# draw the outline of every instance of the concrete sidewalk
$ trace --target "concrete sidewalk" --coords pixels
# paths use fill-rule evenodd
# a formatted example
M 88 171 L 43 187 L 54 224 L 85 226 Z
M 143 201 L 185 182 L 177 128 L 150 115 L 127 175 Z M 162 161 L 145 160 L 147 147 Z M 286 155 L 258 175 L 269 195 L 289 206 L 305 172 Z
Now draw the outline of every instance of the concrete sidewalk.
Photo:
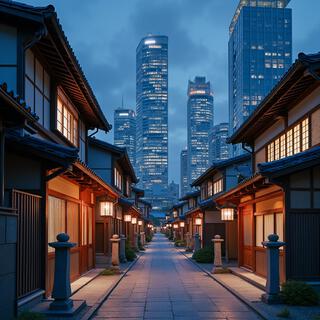
M 201 264 L 194 261 L 191 253 L 186 253 L 184 249 L 176 249 L 186 257 L 189 259 L 203 271 L 207 272 L 207 274 L 226 288 L 249 306 L 254 309 L 264 318 L 269 320 L 278 319 L 284 319 L 277 316 L 278 313 L 286 308 L 290 313 L 290 319 L 295 320 L 316 320 L 320 319 L 320 307 L 300 307 L 288 306 L 283 304 L 275 305 L 268 305 L 262 302 L 260 298 L 264 291 L 260 288 L 231 273 L 223 274 L 211 274 L 213 264 Z

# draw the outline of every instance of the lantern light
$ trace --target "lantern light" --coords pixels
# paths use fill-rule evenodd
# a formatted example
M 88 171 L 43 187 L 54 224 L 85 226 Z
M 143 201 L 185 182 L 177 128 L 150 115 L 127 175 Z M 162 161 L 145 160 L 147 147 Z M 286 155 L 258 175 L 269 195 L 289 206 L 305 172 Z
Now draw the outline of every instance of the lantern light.
M 185 222 L 183 221 L 180 222 L 180 226 L 181 228 L 185 227 Z
M 227 203 L 221 207 L 221 220 L 224 221 L 233 221 L 235 217 L 235 212 L 236 206 L 233 204 Z
M 221 220 L 226 221 L 233 221 L 234 219 L 234 208 L 221 208 Z
M 137 224 L 137 218 L 136 217 L 132 217 L 131 222 L 133 224 Z
M 202 225 L 202 219 L 200 218 L 196 218 L 195 221 L 195 225 L 200 226 Z
M 178 224 L 174 224 L 173 227 L 175 229 L 179 228 L 178 227 Z
M 141 226 L 142 226 L 142 220 L 138 220 L 138 225 Z
M 124 221 L 127 222 L 131 222 L 132 217 L 131 216 L 130 214 L 126 214 L 125 216 L 124 214 Z
M 102 201 L 104 202 L 100 202 L 100 215 L 103 216 L 109 216 L 113 217 L 114 213 L 114 206 L 112 202 L 108 201 Z

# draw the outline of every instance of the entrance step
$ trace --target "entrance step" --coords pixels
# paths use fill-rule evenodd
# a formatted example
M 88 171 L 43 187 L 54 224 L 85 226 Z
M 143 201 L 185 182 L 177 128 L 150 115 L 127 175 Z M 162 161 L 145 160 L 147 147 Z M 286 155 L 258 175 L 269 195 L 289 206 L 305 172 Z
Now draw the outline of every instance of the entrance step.
M 235 267 L 229 267 L 228 269 L 234 274 L 253 285 L 260 289 L 265 291 L 266 287 L 266 279 L 253 273 L 252 271 L 243 268 Z

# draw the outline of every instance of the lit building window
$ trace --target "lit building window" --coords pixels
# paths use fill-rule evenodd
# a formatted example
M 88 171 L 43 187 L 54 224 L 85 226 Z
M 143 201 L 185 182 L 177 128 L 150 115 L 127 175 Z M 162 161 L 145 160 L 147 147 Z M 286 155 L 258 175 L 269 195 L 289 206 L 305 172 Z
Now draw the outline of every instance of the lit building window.
M 68 98 L 63 94 L 61 90 L 58 90 L 57 109 L 57 119 L 56 126 L 58 131 L 74 145 L 78 147 L 78 117 L 72 104 Z
M 208 197 L 212 196 L 213 194 L 213 185 L 212 181 L 208 181 Z
M 122 176 L 117 168 L 114 168 L 114 183 L 116 187 L 120 190 L 122 190 Z
M 290 129 L 285 133 L 278 138 L 271 142 L 267 146 L 267 160 L 268 162 L 276 160 L 290 156 L 306 150 L 310 147 L 309 138 L 310 134 L 309 121 L 308 117 L 301 122 L 297 124 L 291 129 Z
M 213 194 L 216 194 L 223 191 L 223 180 L 222 178 L 214 182 L 213 189 Z
M 296 125 L 293 129 L 294 143 L 294 154 L 299 153 L 301 151 L 300 144 L 301 143 L 300 138 L 300 124 Z
M 304 151 L 308 149 L 309 147 L 309 120 L 307 117 L 306 119 L 302 121 L 302 151 Z

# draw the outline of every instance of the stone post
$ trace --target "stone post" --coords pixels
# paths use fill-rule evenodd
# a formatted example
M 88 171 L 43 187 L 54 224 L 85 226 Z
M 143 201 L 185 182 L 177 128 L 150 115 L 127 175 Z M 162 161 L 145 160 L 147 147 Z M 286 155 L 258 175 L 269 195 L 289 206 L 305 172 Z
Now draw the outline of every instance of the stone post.
M 272 234 L 268 236 L 268 241 L 261 242 L 263 243 L 261 244 L 267 248 L 267 274 L 266 293 L 262 295 L 262 301 L 269 304 L 281 303 L 279 296 L 280 289 L 279 270 L 279 248 L 285 245 L 285 242 L 278 241 L 279 238 L 277 234 Z
M 122 263 L 126 263 L 127 261 L 125 251 L 126 239 L 125 235 L 121 234 L 120 237 L 120 252 L 119 256 L 121 264 Z
M 121 241 L 118 235 L 116 234 L 114 234 L 110 240 L 112 244 L 112 258 L 111 262 L 113 267 L 113 269 L 117 270 L 121 269 L 119 267 L 119 242 Z
M 194 253 L 198 251 L 199 250 L 201 245 L 200 244 L 200 235 L 197 233 L 195 233 L 194 238 Z
M 49 243 L 49 246 L 55 248 L 55 262 L 54 281 L 52 295 L 54 301 L 50 303 L 49 308 L 51 310 L 67 311 L 73 309 L 73 300 L 69 298 L 71 297 L 70 274 L 70 249 L 77 245 L 74 243 L 68 242 L 69 238 L 69 235 L 65 233 L 59 233 L 56 238 L 59 241 L 55 242 Z
M 141 232 L 140 234 L 141 244 L 143 248 L 145 245 L 145 232 Z
M 215 235 L 213 239 L 210 241 L 214 242 L 214 263 L 212 271 L 214 274 L 217 269 L 221 269 L 222 265 L 222 256 L 221 247 L 223 240 L 220 235 Z

